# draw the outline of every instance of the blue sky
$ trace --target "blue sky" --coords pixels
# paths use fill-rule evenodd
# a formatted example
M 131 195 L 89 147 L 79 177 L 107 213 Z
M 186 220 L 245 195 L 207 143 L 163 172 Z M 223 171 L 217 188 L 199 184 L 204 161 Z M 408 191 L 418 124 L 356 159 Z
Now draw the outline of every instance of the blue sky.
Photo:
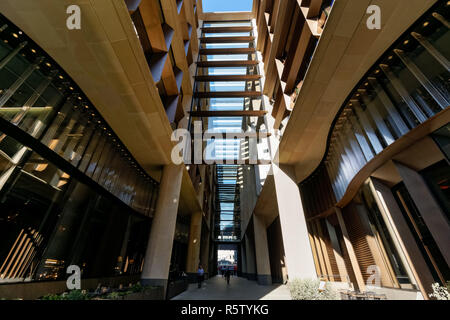
M 203 0 L 203 12 L 226 11 L 252 11 L 252 6 L 253 0 Z

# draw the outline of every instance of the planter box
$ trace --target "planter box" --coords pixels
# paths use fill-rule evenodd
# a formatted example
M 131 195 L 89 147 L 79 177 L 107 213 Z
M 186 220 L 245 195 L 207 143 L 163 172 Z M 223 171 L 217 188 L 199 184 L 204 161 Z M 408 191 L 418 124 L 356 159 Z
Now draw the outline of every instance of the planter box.
M 172 282 L 171 281 L 168 285 L 167 292 L 167 299 L 170 299 L 175 296 L 187 290 L 187 289 L 189 285 L 188 279 L 182 279 L 184 280 L 179 280 Z

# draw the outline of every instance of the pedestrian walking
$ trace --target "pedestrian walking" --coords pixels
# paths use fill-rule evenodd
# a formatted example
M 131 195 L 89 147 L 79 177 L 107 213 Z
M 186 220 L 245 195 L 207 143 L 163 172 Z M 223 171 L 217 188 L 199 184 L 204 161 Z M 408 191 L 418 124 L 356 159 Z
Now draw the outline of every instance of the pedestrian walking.
M 230 284 L 230 280 L 231 272 L 228 267 L 225 274 L 225 275 L 227 283 L 228 286 Z
M 201 288 L 203 280 L 204 280 L 204 268 L 203 270 L 202 265 L 199 265 L 197 273 L 198 284 L 198 288 Z

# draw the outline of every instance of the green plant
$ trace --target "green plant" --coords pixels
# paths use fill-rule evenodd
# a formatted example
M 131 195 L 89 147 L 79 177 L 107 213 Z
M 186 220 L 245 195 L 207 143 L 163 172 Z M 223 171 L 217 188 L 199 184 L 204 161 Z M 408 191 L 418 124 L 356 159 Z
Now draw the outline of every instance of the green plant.
M 134 293 L 141 292 L 145 290 L 147 288 L 143 286 L 138 282 L 139 283 L 137 283 L 130 288 L 130 290 Z
M 124 292 L 119 292 L 115 291 L 117 292 L 113 292 L 107 295 L 106 299 L 116 300 L 125 295 Z
M 67 295 L 67 300 L 89 300 L 89 296 L 83 291 L 79 290 L 71 290 Z
M 89 296 L 84 292 L 80 290 L 71 290 L 73 291 L 63 293 L 58 295 L 59 294 L 50 294 L 42 297 L 41 299 L 44 300 L 89 300 Z
M 339 298 L 338 293 L 327 283 L 324 290 L 319 290 L 320 281 L 317 279 L 294 279 L 288 283 L 292 299 L 295 300 L 338 300 Z
M 40 299 L 43 300 L 65 300 L 65 299 L 62 295 L 54 294 L 49 294 L 44 296 Z
M 131 292 L 135 293 L 139 292 L 143 292 L 149 289 L 156 288 L 152 286 L 142 286 L 139 282 L 128 289 L 131 290 Z
M 438 283 L 436 283 L 432 284 L 433 293 L 429 294 L 430 297 L 435 298 L 438 300 L 450 300 L 450 282 L 449 280 L 446 284 L 446 286 L 442 286 Z

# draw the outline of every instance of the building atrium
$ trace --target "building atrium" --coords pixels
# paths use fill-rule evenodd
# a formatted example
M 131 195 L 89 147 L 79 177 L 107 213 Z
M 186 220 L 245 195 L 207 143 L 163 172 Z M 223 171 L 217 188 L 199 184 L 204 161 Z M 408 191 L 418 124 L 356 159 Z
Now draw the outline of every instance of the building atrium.
M 317 285 L 317 294 L 334 291 L 336 299 L 435 300 L 437 287 L 450 291 L 450 1 L 438 0 L 57 0 L 1 0 L 0 5 L 0 299 L 39 299 L 81 288 L 83 294 L 108 299 L 128 288 L 145 290 L 147 299 L 160 300 L 298 299 L 294 284 L 309 281 Z M 220 277 L 232 273 L 230 288 Z

